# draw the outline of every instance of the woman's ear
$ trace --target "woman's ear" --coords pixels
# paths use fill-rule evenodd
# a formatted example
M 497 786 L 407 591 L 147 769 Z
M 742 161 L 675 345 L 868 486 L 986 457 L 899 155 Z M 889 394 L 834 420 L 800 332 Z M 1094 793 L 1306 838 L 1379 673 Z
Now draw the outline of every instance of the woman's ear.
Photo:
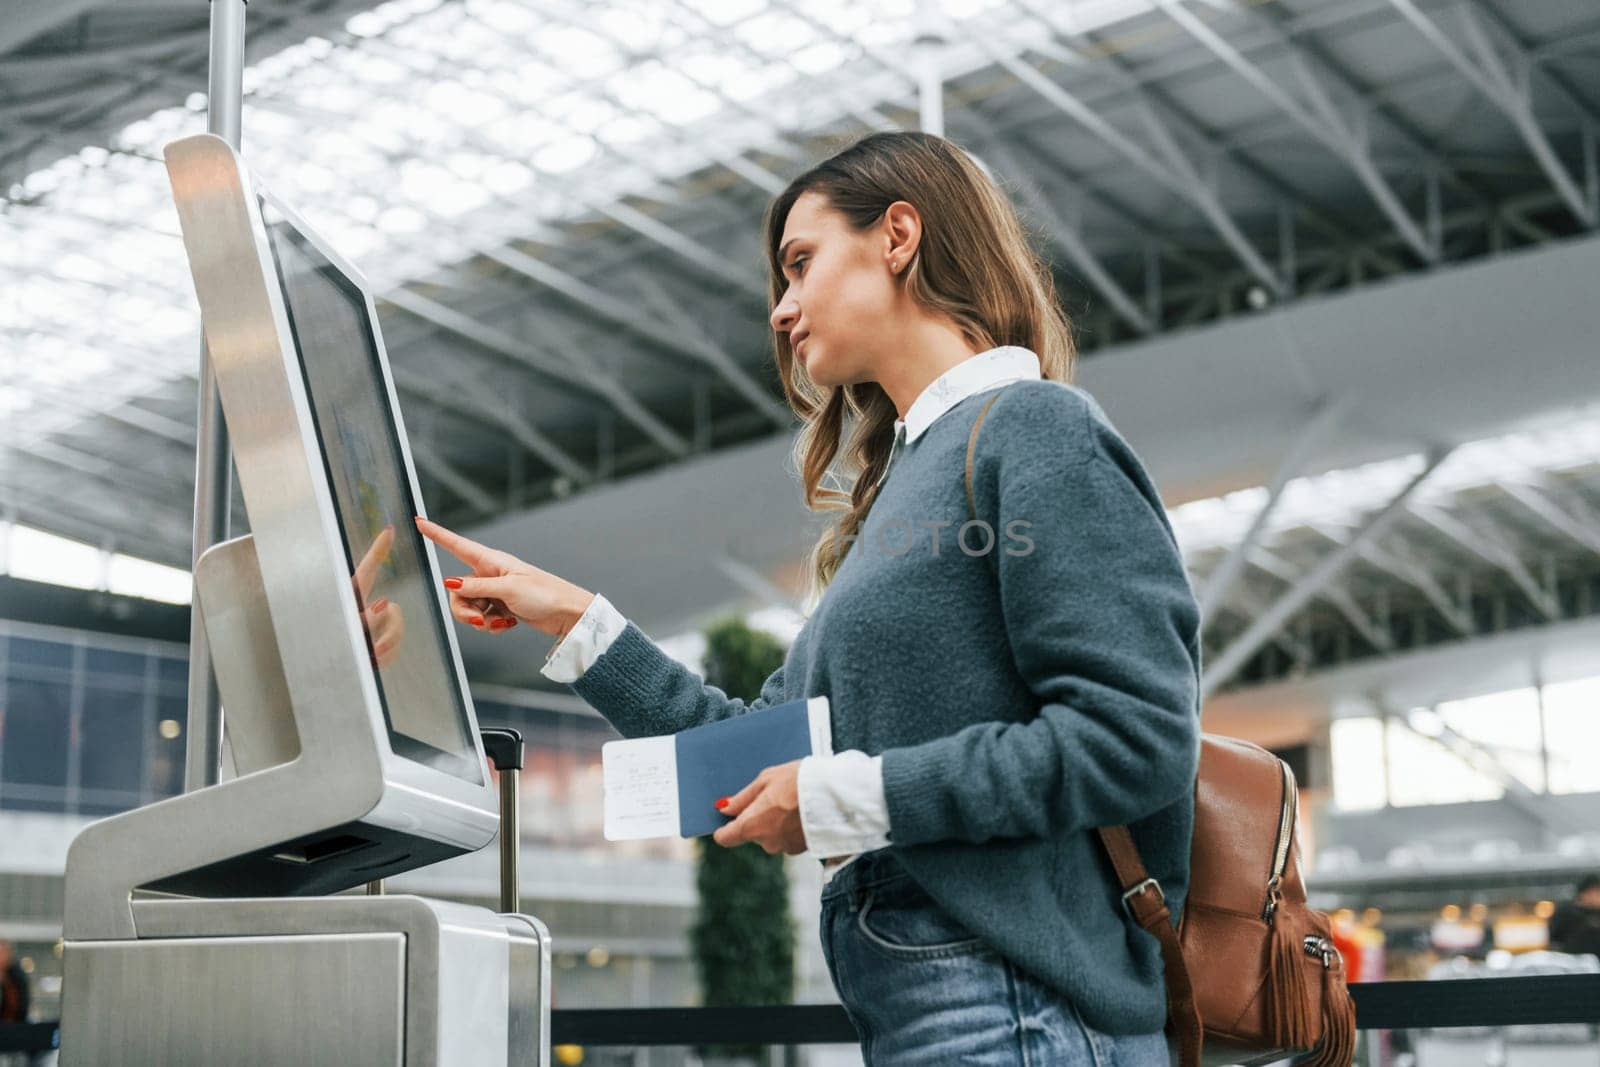
M 892 203 L 885 210 L 882 223 L 886 261 L 892 273 L 899 274 L 908 266 L 918 249 L 922 232 L 921 216 L 915 206 L 906 201 L 899 200 Z

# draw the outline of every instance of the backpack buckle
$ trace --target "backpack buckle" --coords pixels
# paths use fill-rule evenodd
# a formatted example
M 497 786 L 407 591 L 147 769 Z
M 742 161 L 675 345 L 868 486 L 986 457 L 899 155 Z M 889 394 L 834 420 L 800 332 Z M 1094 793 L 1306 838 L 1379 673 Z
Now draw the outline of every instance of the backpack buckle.
M 1138 922 L 1140 918 L 1133 912 L 1132 898 L 1142 896 L 1146 890 L 1154 889 L 1158 906 L 1165 905 L 1164 894 L 1158 880 L 1148 877 L 1122 894 L 1122 905 L 1132 919 Z

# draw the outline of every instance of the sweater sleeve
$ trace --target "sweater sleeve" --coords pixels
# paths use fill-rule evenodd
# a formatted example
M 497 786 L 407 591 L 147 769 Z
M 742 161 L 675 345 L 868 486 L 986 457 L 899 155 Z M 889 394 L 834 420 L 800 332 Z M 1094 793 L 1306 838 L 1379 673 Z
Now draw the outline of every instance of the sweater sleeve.
M 664 652 L 630 620 L 607 647 L 569 688 L 609 721 L 625 737 L 659 736 L 762 709 L 784 701 L 784 669 L 782 665 L 764 681 L 758 698 L 749 702 L 730 696 Z
M 937 740 L 883 752 L 883 777 L 894 845 L 1055 835 L 1138 820 L 1169 805 L 1193 788 L 1199 757 L 1199 611 L 1158 495 L 1126 443 L 1085 414 L 1082 422 L 1055 422 L 1054 437 L 1012 436 L 1000 444 L 1008 451 L 975 486 L 979 517 L 997 522 L 994 553 L 1003 621 L 1016 667 L 1039 704 L 1029 720 L 981 722 Z M 1067 448 L 1060 445 L 1063 424 L 1070 428 Z

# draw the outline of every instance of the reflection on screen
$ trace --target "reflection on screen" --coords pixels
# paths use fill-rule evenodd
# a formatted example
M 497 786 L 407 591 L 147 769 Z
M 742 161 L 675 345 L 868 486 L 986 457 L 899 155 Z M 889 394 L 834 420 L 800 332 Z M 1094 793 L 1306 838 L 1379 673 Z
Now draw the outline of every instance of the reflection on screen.
M 263 202 L 263 209 L 338 516 L 351 576 L 393 748 L 399 754 L 480 783 L 465 704 L 459 688 L 424 543 L 412 520 L 416 510 L 380 371 L 375 343 L 362 292 L 302 236 Z

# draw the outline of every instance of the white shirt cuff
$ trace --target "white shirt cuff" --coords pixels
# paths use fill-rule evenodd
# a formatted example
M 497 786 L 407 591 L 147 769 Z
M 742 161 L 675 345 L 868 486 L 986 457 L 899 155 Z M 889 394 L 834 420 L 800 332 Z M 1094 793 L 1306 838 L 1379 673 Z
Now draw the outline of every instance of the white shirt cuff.
M 569 631 L 551 648 L 540 673 L 554 681 L 569 684 L 579 679 L 587 670 L 610 646 L 626 627 L 627 619 L 602 595 L 596 594 Z
M 889 844 L 889 821 L 883 783 L 881 756 L 868 756 L 857 749 L 830 755 L 803 757 L 798 768 L 798 788 L 801 824 L 807 843 L 807 852 L 817 858 L 849 855 L 884 847 Z

